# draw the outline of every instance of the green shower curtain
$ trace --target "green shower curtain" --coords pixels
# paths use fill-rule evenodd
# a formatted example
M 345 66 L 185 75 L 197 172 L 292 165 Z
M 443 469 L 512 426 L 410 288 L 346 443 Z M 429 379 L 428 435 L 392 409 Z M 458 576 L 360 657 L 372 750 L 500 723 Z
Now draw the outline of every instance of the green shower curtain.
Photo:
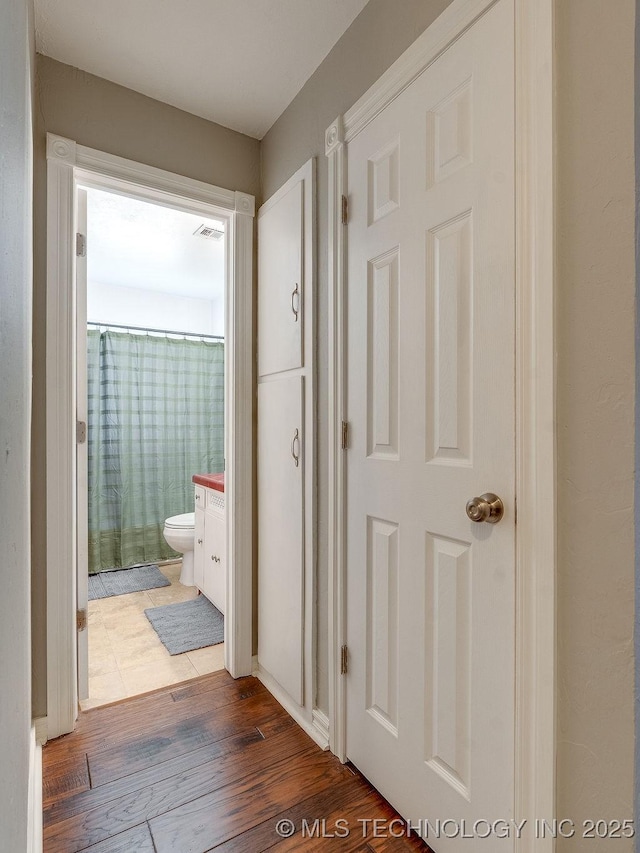
M 162 530 L 165 518 L 194 510 L 193 474 L 223 471 L 224 459 L 224 343 L 181 339 L 164 336 L 88 330 L 88 365 L 89 572 L 171 558 L 176 555 L 163 539 Z

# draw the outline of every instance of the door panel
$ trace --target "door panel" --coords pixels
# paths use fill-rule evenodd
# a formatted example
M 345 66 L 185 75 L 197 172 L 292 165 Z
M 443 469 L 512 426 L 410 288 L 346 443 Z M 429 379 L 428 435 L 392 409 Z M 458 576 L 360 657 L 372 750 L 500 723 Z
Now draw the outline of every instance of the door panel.
M 303 260 L 303 223 L 304 181 L 299 181 L 272 206 L 260 211 L 258 221 L 259 256 L 258 265 L 258 276 L 260 285 L 258 291 L 258 370 L 260 376 L 277 373 L 303 366 Z
M 258 586 L 259 591 L 258 652 L 260 663 L 299 706 L 304 704 L 303 678 L 304 546 L 303 526 L 304 512 L 303 482 L 305 461 L 302 455 L 304 428 L 304 378 L 299 375 L 261 383 L 258 387 L 258 498 L 260 509 L 259 519 Z
M 349 205 L 347 287 L 347 409 L 352 432 L 347 464 L 347 635 L 350 665 L 347 681 L 347 755 L 406 818 L 507 819 L 513 815 L 514 749 L 515 454 L 514 397 L 514 22 L 512 0 L 500 0 L 348 144 Z M 466 501 L 491 490 L 504 499 L 506 513 L 500 524 L 473 523 L 465 513 Z M 437 852 L 491 848 L 497 840 L 439 838 Z

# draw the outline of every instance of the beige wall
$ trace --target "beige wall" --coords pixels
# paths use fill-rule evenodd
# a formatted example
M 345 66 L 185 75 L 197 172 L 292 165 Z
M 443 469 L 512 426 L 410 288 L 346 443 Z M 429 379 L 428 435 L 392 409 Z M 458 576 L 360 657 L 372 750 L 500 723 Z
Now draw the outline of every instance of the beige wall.
M 634 0 L 618 0 L 613 4 L 595 0 L 556 0 L 557 94 L 557 204 L 558 600 L 558 815 L 579 820 L 601 817 L 632 818 L 634 728 L 633 719 L 633 674 L 634 554 L 633 527 L 634 417 Z M 559 845 L 559 849 L 587 849 L 592 842 L 577 840 Z M 632 844 L 617 843 L 611 849 L 632 849 Z
M 50 132 L 71 138 L 81 144 L 222 187 L 258 195 L 260 166 L 258 141 L 43 56 L 38 55 L 37 63 L 36 153 L 34 327 L 34 411 L 32 464 L 33 498 L 32 506 L 34 663 L 33 706 L 35 715 L 44 714 L 46 709 L 46 622 L 45 459 L 44 413 L 45 405 L 46 264 L 46 180 L 45 133 Z
M 267 199 L 311 156 L 317 157 L 318 239 L 317 347 L 318 469 L 318 565 L 317 577 L 318 617 L 318 670 L 317 705 L 326 712 L 328 704 L 327 643 L 327 595 L 328 573 L 327 538 L 328 510 L 327 475 L 328 471 L 327 418 L 328 384 L 327 316 L 328 306 L 327 275 L 327 209 L 328 175 L 324 144 L 324 132 L 338 114 L 345 112 L 379 77 L 447 6 L 451 0 L 371 0 L 298 95 L 262 140 L 262 198 Z
M 615 7 L 600 0 L 557 0 L 558 257 L 558 601 L 558 816 L 582 820 L 591 817 L 632 817 L 633 769 L 633 546 L 634 230 L 633 119 L 634 0 L 616 0 Z M 444 0 L 398 4 L 395 0 L 372 0 L 262 142 L 262 196 L 267 199 L 310 155 L 318 158 L 318 384 L 319 404 L 318 705 L 325 710 L 327 699 L 327 266 L 327 173 L 323 132 L 337 114 L 345 111 L 448 3 Z M 559 843 L 559 849 L 577 849 L 589 841 Z M 624 841 L 614 849 L 632 849 Z
M 6 0 L 2 5 L 2 23 L 0 30 L 0 290 L 0 516 L 0 540 L 2 595 L 0 626 L 0 848 L 4 851 L 27 851 L 31 730 L 30 635 L 29 448 L 31 368 L 32 212 L 32 95 L 33 73 L 32 4 L 23 0 Z

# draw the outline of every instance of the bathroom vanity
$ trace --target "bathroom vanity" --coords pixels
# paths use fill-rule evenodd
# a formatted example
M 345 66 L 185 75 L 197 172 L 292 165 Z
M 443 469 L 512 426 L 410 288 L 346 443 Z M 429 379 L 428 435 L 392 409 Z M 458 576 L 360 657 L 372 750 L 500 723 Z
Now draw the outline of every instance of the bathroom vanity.
M 195 531 L 194 554 L 194 584 L 221 612 L 225 613 L 226 579 L 226 531 L 224 473 L 195 475 L 192 479 L 195 485 Z

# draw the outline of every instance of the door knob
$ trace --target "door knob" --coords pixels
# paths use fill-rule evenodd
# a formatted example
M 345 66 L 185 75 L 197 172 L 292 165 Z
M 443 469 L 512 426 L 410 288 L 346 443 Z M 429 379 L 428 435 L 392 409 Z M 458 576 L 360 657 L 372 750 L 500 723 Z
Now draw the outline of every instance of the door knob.
M 472 521 L 477 523 L 484 522 L 494 524 L 500 521 L 504 514 L 504 506 L 502 501 L 498 496 L 493 493 L 485 493 L 479 497 L 475 497 L 469 500 L 466 505 L 466 511 L 467 515 Z

